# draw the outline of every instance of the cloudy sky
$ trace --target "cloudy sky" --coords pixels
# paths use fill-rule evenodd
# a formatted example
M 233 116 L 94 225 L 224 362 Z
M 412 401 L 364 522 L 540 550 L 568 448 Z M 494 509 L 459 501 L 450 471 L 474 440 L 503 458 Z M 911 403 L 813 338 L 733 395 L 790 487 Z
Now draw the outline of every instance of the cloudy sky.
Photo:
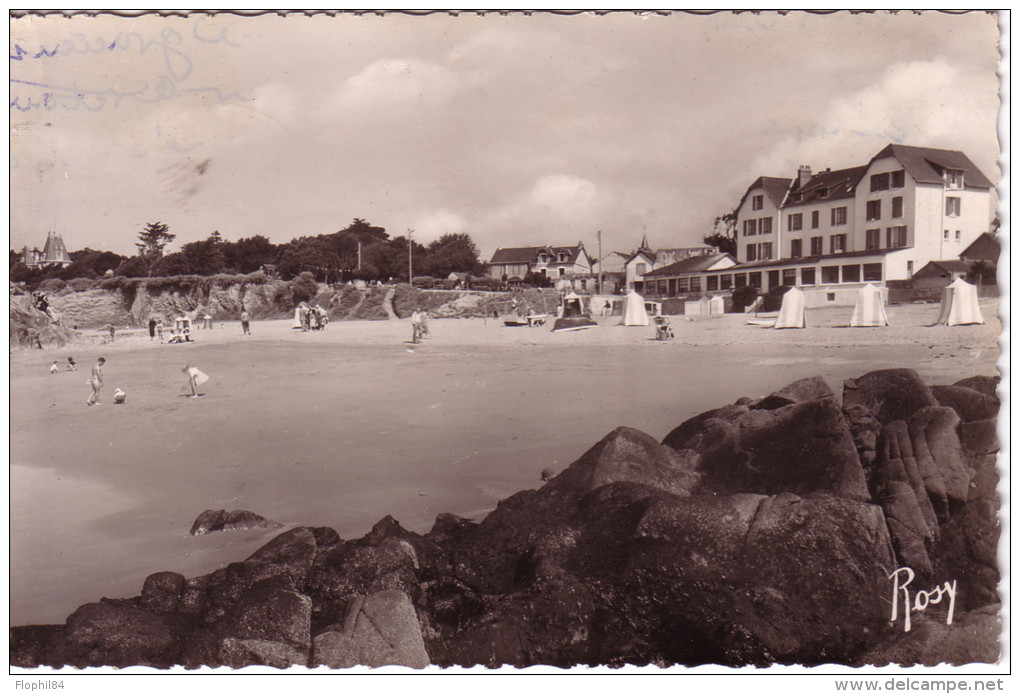
M 487 259 L 496 247 L 584 242 L 594 253 L 599 229 L 605 250 L 631 251 L 645 232 L 655 248 L 697 243 L 758 175 L 793 176 L 799 163 L 819 169 L 861 165 L 889 142 L 964 150 L 991 179 L 998 180 L 999 26 L 995 15 L 904 14 L 689 14 L 344 16 L 68 17 L 17 18 L 11 22 L 11 248 L 42 244 L 51 228 L 62 234 L 70 250 L 89 247 L 128 254 L 145 223 L 162 220 L 179 236 L 172 249 L 218 230 L 228 240 L 260 234 L 276 242 L 339 230 L 358 217 L 425 244 L 446 232 L 468 232 Z

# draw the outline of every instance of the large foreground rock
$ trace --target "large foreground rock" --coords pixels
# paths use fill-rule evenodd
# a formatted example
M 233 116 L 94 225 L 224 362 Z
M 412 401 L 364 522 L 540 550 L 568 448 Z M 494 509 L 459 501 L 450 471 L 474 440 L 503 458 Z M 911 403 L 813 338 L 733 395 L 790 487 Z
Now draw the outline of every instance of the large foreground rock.
M 331 668 L 347 668 L 359 665 L 374 667 L 397 665 L 413 668 L 426 668 L 429 663 L 414 607 L 406 594 L 399 591 L 385 591 L 369 596 L 353 596 L 348 598 L 343 622 L 319 634 L 315 639 L 312 665 L 325 665 Z
M 825 492 L 862 501 L 870 498 L 855 444 L 837 401 L 832 397 L 796 402 L 797 398 L 775 394 L 767 398 L 769 408 L 734 405 L 699 416 L 675 429 L 663 440 L 664 444 L 678 450 L 691 449 L 701 458 L 697 470 L 702 478 L 694 493 L 707 494 L 755 493 L 761 494 Z
M 998 480 L 987 426 L 994 423 L 991 382 L 973 378 L 942 389 L 930 389 L 911 371 L 890 369 L 847 381 L 843 408 L 821 378 L 801 380 L 756 401 L 746 399 L 690 418 L 660 442 L 626 426 L 612 431 L 558 476 L 504 500 L 480 522 L 441 513 L 429 534 L 411 533 L 387 515 L 363 537 L 345 541 L 329 528 L 300 527 L 282 533 L 246 559 L 191 580 L 167 570 L 149 576 L 136 597 L 84 605 L 62 625 L 13 628 L 10 663 L 28 668 L 40 664 L 244 667 L 431 665 L 655 665 L 715 663 L 736 666 L 782 663 L 990 662 L 998 657 Z M 914 569 L 917 588 L 956 580 L 958 621 L 941 625 L 934 610 L 917 615 L 911 634 L 889 621 L 890 575 L 903 565 Z

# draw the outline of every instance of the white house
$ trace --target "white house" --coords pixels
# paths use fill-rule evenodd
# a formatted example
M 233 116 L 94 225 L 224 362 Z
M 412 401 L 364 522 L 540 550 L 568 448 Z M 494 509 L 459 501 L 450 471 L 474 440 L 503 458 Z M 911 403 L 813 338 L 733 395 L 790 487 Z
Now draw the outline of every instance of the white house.
M 954 259 L 989 228 L 992 184 L 962 152 L 890 144 L 862 166 L 813 174 L 807 166 L 801 166 L 796 179 L 759 177 L 747 190 L 737 208 L 737 266 L 732 270 L 706 270 L 705 285 L 708 291 L 725 291 L 749 284 L 764 292 L 780 284 L 805 288 L 808 305 L 852 302 L 861 284 L 907 279 L 930 261 Z

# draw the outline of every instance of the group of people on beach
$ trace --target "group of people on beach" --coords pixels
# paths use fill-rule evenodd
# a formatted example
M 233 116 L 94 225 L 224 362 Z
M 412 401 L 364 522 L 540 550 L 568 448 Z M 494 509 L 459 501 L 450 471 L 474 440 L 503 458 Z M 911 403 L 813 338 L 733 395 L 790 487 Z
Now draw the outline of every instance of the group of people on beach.
M 310 306 L 305 302 L 301 302 L 296 309 L 296 314 L 298 325 L 303 333 L 312 330 L 323 330 L 329 321 L 328 315 L 327 311 L 318 305 Z
M 412 332 L 412 343 L 417 344 L 430 336 L 428 321 L 428 313 L 417 306 L 413 311 L 411 316 Z

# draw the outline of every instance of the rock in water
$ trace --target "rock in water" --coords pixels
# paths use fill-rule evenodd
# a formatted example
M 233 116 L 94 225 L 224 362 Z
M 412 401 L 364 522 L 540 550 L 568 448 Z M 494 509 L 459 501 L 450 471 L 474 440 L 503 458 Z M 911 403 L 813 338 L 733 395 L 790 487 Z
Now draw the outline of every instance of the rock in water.
M 242 530 L 283 527 L 280 523 L 270 520 L 248 511 L 242 510 L 229 511 L 223 510 L 206 510 L 196 519 L 190 531 L 191 535 L 202 535 L 212 532 L 228 530 Z

